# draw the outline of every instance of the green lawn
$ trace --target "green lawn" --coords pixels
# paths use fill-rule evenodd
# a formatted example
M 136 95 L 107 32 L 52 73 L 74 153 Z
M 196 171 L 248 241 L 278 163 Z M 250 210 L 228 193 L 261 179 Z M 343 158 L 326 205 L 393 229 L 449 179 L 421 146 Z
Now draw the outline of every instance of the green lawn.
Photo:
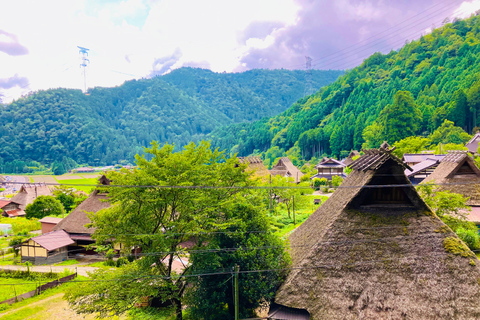
M 98 184 L 98 179 L 96 178 L 85 178 L 83 179 L 67 179 L 57 180 L 58 183 L 65 185 L 70 186 L 78 190 L 80 190 L 84 191 L 88 194 L 93 190 L 94 186 Z
M 0 223 L 3 224 L 11 224 L 13 233 L 16 234 L 21 233 L 28 232 L 41 229 L 41 223 L 36 219 L 28 219 L 24 217 L 9 218 L 7 217 L 1 217 L 0 219 Z

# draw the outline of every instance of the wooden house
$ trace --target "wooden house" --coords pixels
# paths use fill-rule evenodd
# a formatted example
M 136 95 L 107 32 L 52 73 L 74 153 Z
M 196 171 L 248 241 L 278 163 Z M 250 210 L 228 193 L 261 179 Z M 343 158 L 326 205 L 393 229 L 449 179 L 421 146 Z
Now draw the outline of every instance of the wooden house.
M 54 230 L 53 229 L 61 220 L 62 222 L 62 218 L 50 217 L 45 217 L 39 220 L 39 221 L 41 224 L 42 235 L 50 232 Z
M 99 190 L 94 190 L 87 198 L 66 217 L 53 228 L 54 231 L 59 230 L 63 230 L 68 233 L 71 239 L 75 240 L 76 248 L 71 248 L 79 251 L 83 247 L 96 242 L 90 237 L 96 229 L 87 227 L 86 225 L 92 222 L 88 217 L 86 213 L 95 213 L 110 206 L 108 200 L 107 193 L 103 193 Z M 104 177 L 99 178 L 100 184 L 105 185 L 110 184 L 110 181 Z
M 387 148 L 368 150 L 351 165 L 352 171 L 339 189 L 300 226 L 289 237 L 293 265 L 287 278 L 277 292 L 268 319 L 326 319 L 333 320 L 356 319 L 478 319 L 480 314 L 480 265 L 475 255 L 427 206 L 404 174 L 404 169 L 410 169 Z M 274 312 L 281 307 L 281 316 L 277 317 Z
M 325 178 L 331 182 L 333 176 L 339 176 L 345 179 L 346 175 L 344 172 L 346 165 L 340 161 L 332 158 L 323 158 L 320 163 L 315 166 L 315 170 L 316 168 L 318 173 L 311 177 L 311 179 L 318 178 Z
M 43 235 L 31 238 L 21 244 L 21 259 L 22 263 L 28 261 L 34 264 L 47 264 L 56 263 L 68 259 L 68 246 L 69 246 L 75 243 L 64 230 L 57 230 Z
M 51 196 L 53 195 L 50 189 L 47 185 L 43 184 L 34 184 L 32 185 L 22 185 L 19 191 L 15 196 L 11 198 L 11 201 L 18 203 L 21 210 L 25 210 L 26 206 L 32 203 L 37 197 L 42 195 L 47 196 Z
M 296 167 L 288 157 L 283 157 L 281 158 L 280 158 L 276 165 L 272 167 L 271 171 L 270 169 L 270 174 L 275 175 L 279 175 L 285 177 L 292 177 L 296 183 L 299 183 L 301 178 L 304 174 Z
M 402 160 L 403 162 L 412 167 L 428 159 L 441 160 L 447 155 L 443 154 L 436 155 L 432 153 L 427 153 L 411 154 L 407 153 L 403 155 Z
M 433 158 L 428 158 L 421 162 L 411 166 L 412 170 L 406 169 L 405 174 L 413 184 L 417 184 L 422 182 L 425 179 L 431 174 L 433 173 L 440 163 L 440 160 Z
M 471 140 L 466 143 L 465 147 L 467 147 L 469 153 L 470 153 L 473 155 L 478 154 L 477 151 L 479 146 L 480 138 L 480 132 L 477 132 L 472 138 Z
M 0 208 L 2 211 L 2 215 L 5 217 L 10 217 L 25 216 L 25 213 L 26 214 L 24 210 L 20 209 L 20 204 L 16 202 L 7 200 L 0 200 Z

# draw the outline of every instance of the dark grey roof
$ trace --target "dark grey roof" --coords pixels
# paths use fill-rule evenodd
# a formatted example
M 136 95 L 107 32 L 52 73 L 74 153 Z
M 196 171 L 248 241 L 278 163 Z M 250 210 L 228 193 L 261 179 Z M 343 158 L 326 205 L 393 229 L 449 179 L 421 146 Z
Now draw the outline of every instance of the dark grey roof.
M 419 172 L 422 171 L 426 169 L 432 168 L 436 166 L 440 163 L 440 161 L 436 159 L 430 159 L 430 158 L 423 161 L 412 166 L 412 170 L 406 169 L 405 171 L 405 175 L 406 173 L 407 177 L 413 176 Z
M 476 153 L 479 146 L 480 136 L 480 132 L 477 132 L 472 138 L 469 142 L 466 143 L 465 147 L 467 147 L 469 152 L 474 153 Z
M 338 160 L 331 158 L 323 158 L 321 162 L 315 166 L 316 169 L 321 168 L 331 168 L 333 167 L 338 168 L 342 168 L 347 166 L 342 162 Z
M 442 160 L 446 155 L 444 154 L 438 155 L 430 153 L 426 153 L 424 154 L 404 154 L 402 160 L 407 163 L 417 163 L 430 159 Z

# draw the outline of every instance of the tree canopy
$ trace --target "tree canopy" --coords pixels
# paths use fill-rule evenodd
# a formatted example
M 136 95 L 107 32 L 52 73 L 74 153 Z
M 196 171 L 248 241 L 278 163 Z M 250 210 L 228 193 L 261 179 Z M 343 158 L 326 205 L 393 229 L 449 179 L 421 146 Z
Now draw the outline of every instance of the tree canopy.
M 31 218 L 35 218 L 40 219 L 47 216 L 58 216 L 66 214 L 64 208 L 60 201 L 51 196 L 41 196 L 37 197 L 32 203 L 27 205 L 25 209 L 26 217 L 30 219 Z

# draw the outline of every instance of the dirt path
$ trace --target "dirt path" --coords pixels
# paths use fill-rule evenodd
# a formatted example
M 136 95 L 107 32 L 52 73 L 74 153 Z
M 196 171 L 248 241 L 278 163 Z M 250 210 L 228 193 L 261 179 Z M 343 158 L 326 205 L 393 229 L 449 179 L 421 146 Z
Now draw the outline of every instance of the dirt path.
M 46 303 L 57 298 L 61 298 L 63 295 L 63 293 L 58 293 L 58 294 L 48 297 L 45 299 L 35 302 L 29 304 L 4 313 L 0 313 L 0 319 L 7 319 L 6 317 L 10 315 L 12 315 L 20 311 L 21 310 L 28 308 L 33 308 L 39 305 L 45 304 Z

